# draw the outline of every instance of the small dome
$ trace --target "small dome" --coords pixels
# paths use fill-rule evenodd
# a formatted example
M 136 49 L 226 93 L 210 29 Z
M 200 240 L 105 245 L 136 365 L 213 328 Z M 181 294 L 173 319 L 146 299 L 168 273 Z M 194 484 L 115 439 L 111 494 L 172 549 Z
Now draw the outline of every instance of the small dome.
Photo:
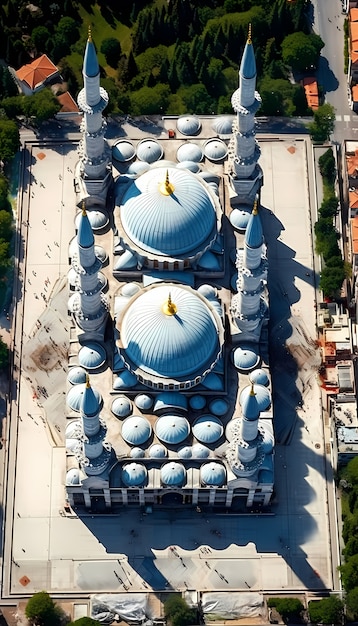
M 215 486 L 219 487 L 223 486 L 226 481 L 226 472 L 224 467 L 222 464 L 212 461 L 201 466 L 200 471 L 201 482 L 209 486 Z
M 78 367 L 72 367 L 69 371 L 67 377 L 68 382 L 69 382 L 73 385 L 75 385 L 86 382 L 86 378 L 87 374 L 85 369 L 77 366 Z
M 197 443 L 192 446 L 192 458 L 208 458 L 210 454 L 210 449 L 203 445 L 199 443 Z
M 152 430 L 149 422 L 146 418 L 139 416 L 132 416 L 126 418 L 122 424 L 122 436 L 125 441 L 130 444 L 138 446 L 144 443 L 148 440 L 151 435 Z
M 121 293 L 123 297 L 129 298 L 133 297 L 135 294 L 139 292 L 141 288 L 140 287 L 137 283 L 131 282 L 126 284 L 121 288 Z
M 184 459 L 188 459 L 192 457 L 192 447 L 190 446 L 183 446 L 177 451 L 179 458 Z
M 250 215 L 250 212 L 248 211 L 236 208 L 232 210 L 229 216 L 230 222 L 235 229 L 241 232 L 245 231 L 247 227 Z
M 269 386 L 269 378 L 264 369 L 258 368 L 253 371 L 249 374 L 249 378 L 250 382 L 251 382 L 265 386 Z
M 240 371 L 247 373 L 255 368 L 259 365 L 260 361 L 260 357 L 257 352 L 257 346 L 247 344 L 238 347 L 234 349 L 233 354 L 233 361 L 236 368 Z
M 86 387 L 86 383 L 82 384 L 79 384 L 72 387 L 67 394 L 67 398 L 66 400 L 69 407 L 74 411 L 79 412 L 81 408 L 84 395 Z M 100 393 L 95 389 L 91 388 L 98 402 L 99 407 L 102 403 L 102 397 Z
M 138 408 L 142 411 L 147 411 L 151 409 L 153 405 L 153 401 L 152 397 L 146 394 L 140 394 L 135 397 L 134 402 L 137 408 Z
M 206 404 L 206 400 L 204 396 L 200 395 L 195 395 L 190 398 L 189 403 L 190 407 L 194 410 L 200 410 L 204 408 Z
M 191 136 L 196 135 L 200 132 L 201 128 L 201 124 L 200 119 L 195 116 L 182 116 L 178 118 L 176 125 L 178 130 L 182 134 L 186 136 Z
M 74 454 L 75 454 L 77 449 L 79 445 L 79 439 L 75 438 L 66 438 L 65 443 L 66 450 Z
M 224 135 L 228 136 L 232 134 L 232 128 L 234 117 L 232 116 L 221 116 L 216 118 L 213 122 L 212 126 L 215 131 L 218 135 Z
M 202 161 L 203 157 L 203 152 L 200 146 L 194 143 L 186 142 L 179 147 L 177 151 L 177 160 L 180 162 L 186 161 L 190 161 L 198 163 L 198 162 Z
M 226 414 L 229 408 L 229 404 L 226 400 L 219 398 L 217 398 L 210 402 L 209 407 L 210 412 L 214 414 L 216 416 L 222 416 Z
M 87 213 L 89 221 L 93 231 L 102 229 L 108 225 L 109 221 L 108 217 L 104 212 L 93 209 L 88 208 Z M 75 221 L 76 228 L 78 229 L 82 216 L 82 212 L 77 214 Z
M 218 139 L 211 139 L 206 142 L 204 147 L 204 151 L 205 157 L 211 161 L 216 162 L 221 161 L 226 158 L 228 151 L 226 144 L 222 141 Z
M 183 161 L 179 163 L 178 163 L 176 167 L 180 169 L 187 169 L 192 172 L 195 173 L 199 172 L 200 171 L 200 167 L 197 162 L 188 160 L 190 161 Z
M 204 387 L 211 390 L 212 391 L 222 391 L 224 388 L 224 384 L 222 378 L 213 372 L 210 372 L 201 383 Z
M 217 184 L 218 185 L 220 181 L 220 176 L 212 172 L 208 171 L 202 171 L 198 173 L 198 177 L 202 178 L 202 179 L 208 183 L 213 182 Z
M 83 346 L 80 350 L 78 354 L 78 358 L 80 365 L 88 370 L 93 370 L 97 369 L 103 365 L 106 361 L 106 354 L 105 350 L 99 343 L 93 342 L 88 342 L 87 345 Z
M 130 400 L 124 396 L 121 396 L 113 400 L 111 409 L 113 413 L 116 417 L 125 417 L 129 416 L 132 411 L 132 408 Z
M 122 480 L 124 484 L 128 487 L 143 486 L 147 476 L 147 468 L 142 464 L 133 462 L 123 466 L 122 473 Z
M 220 262 L 217 256 L 210 251 L 206 251 L 200 258 L 198 261 L 198 265 L 203 269 L 211 270 L 212 271 L 219 270 L 221 266 L 220 267 Z
M 163 154 L 163 149 L 160 144 L 156 141 L 152 139 L 144 139 L 138 143 L 137 148 L 137 155 L 138 159 L 147 163 L 152 163 L 162 158 Z
M 207 284 L 204 284 L 199 287 L 197 291 L 208 300 L 212 300 L 216 299 L 217 295 L 217 291 L 216 288 L 211 285 Z
M 129 161 L 134 158 L 135 154 L 135 149 L 133 145 L 130 141 L 124 140 L 119 140 L 113 145 L 112 150 L 112 158 L 117 161 L 122 162 L 120 163 Z
M 79 485 L 81 484 L 81 480 L 80 471 L 78 468 L 71 468 L 66 474 L 66 485 L 70 486 L 75 485 Z
M 149 163 L 147 163 L 143 161 L 136 161 L 130 165 L 128 169 L 128 174 L 139 175 L 149 170 Z
M 162 466 L 160 473 L 161 473 L 161 480 L 163 485 L 170 486 L 182 486 L 185 480 L 186 476 L 186 471 L 183 465 L 179 463 L 173 461 L 169 462 Z
M 195 437 L 199 442 L 210 444 L 216 442 L 220 438 L 223 433 L 223 427 L 221 421 L 217 417 L 210 415 L 203 415 L 196 419 L 193 425 L 192 430 Z
M 95 245 L 95 254 L 97 258 L 99 258 L 102 263 L 102 264 L 106 262 L 108 258 L 108 255 L 106 251 L 103 247 L 99 245 Z
M 126 369 L 121 372 L 119 372 L 114 382 L 113 387 L 114 390 L 122 390 L 133 387 L 137 385 L 137 379 L 135 375 L 134 375 Z
M 132 458 L 144 458 L 145 456 L 145 452 L 142 448 L 138 447 L 133 447 L 130 451 L 129 456 Z
M 178 409 L 187 410 L 187 398 L 182 394 L 178 392 L 161 392 L 156 398 L 154 405 L 154 412 L 158 412 L 164 409 L 168 409 L 172 410 L 173 408 Z
M 82 422 L 78 419 L 72 421 L 66 426 L 65 433 L 66 438 L 73 438 L 81 429 Z
M 178 444 L 185 440 L 189 434 L 190 430 L 189 423 L 186 418 L 175 415 L 166 415 L 157 419 L 155 426 L 155 431 L 158 438 L 165 443 L 170 444 Z
M 253 389 L 255 394 L 255 398 L 257 403 L 259 412 L 267 410 L 271 404 L 271 395 L 268 389 L 263 386 L 258 384 L 254 384 Z M 251 393 L 251 385 L 246 387 L 241 391 L 240 396 L 240 404 L 243 405 L 243 403 L 247 402 L 248 397 Z
M 167 455 L 167 450 L 163 445 L 159 444 L 153 444 L 149 449 L 148 453 L 150 458 L 165 458 Z

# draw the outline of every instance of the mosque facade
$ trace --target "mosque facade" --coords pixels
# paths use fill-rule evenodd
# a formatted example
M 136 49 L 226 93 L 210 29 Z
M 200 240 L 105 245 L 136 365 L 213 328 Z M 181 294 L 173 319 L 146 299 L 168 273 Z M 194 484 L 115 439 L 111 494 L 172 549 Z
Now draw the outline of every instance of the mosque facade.
M 260 153 L 255 137 L 255 114 L 261 102 L 256 90 L 256 64 L 250 32 L 240 64 L 240 84 L 231 101 L 236 115 L 213 118 L 213 138 L 203 144 L 192 140 L 200 136 L 201 120 L 193 115 L 176 119 L 177 131 L 183 138 L 175 159 L 164 159 L 161 143 L 150 137 L 137 143 L 136 148 L 126 139 L 107 145 L 102 114 L 109 97 L 99 85 L 99 68 L 92 39 L 89 34 L 84 59 L 84 87 L 77 100 L 83 113 L 82 134 L 75 183 L 79 212 L 76 218 L 76 234 L 70 245 L 69 293 L 68 308 L 74 338 L 68 375 L 66 444 L 67 456 L 66 488 L 69 505 L 118 510 L 122 506 L 205 506 L 242 510 L 269 506 L 274 489 L 274 441 L 267 342 L 268 307 L 266 246 L 260 215 L 260 189 L 264 179 L 258 161 Z

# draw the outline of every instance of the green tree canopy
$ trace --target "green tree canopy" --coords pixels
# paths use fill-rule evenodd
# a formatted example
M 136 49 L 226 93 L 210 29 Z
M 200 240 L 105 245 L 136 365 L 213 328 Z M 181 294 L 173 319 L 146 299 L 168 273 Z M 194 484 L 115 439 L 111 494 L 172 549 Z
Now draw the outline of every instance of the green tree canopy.
M 303 611 L 304 607 L 301 601 L 297 598 L 270 598 L 267 603 L 269 607 L 275 607 L 282 617 L 284 621 L 293 616 L 297 616 Z
M 324 43 L 318 35 L 314 34 L 306 34 L 299 31 L 286 36 L 281 44 L 283 61 L 293 69 L 293 71 L 304 72 L 308 70 L 312 70 L 317 67 L 320 51 L 323 47 Z
M 169 96 L 169 88 L 167 85 L 159 84 L 152 88 L 148 87 L 143 87 L 135 92 L 130 93 L 131 111 L 133 115 L 139 115 L 143 114 L 145 115 L 158 114 L 166 109 L 167 104 L 167 100 Z
M 41 124 L 42 122 L 51 118 L 60 110 L 61 106 L 57 99 L 51 91 L 50 89 L 45 88 L 31 96 L 24 96 L 22 104 L 24 113 L 28 118 L 32 117 L 36 118 L 37 123 Z
M 190 608 L 184 599 L 179 595 L 171 595 L 168 599 L 164 604 L 164 609 L 165 617 L 168 619 L 172 626 L 186 626 L 197 622 L 196 610 Z
M 109 66 L 113 68 L 117 68 L 122 52 L 121 46 L 119 41 L 115 38 L 109 38 L 103 39 L 100 50 L 104 54 L 106 61 Z
M 7 345 L 3 340 L 1 335 L 0 338 L 0 369 L 5 369 L 8 367 L 9 359 L 9 350 Z
M 325 103 L 317 109 L 314 113 L 314 119 L 312 123 L 308 124 L 308 129 L 310 133 L 311 137 L 313 141 L 318 143 L 322 143 L 328 140 L 330 135 L 334 131 L 335 117 L 335 112 L 333 107 L 329 103 Z
M 95 620 L 89 617 L 82 617 L 70 623 L 68 626 L 98 626 L 98 620 Z
M 336 170 L 336 166 L 332 148 L 329 148 L 325 153 L 320 156 L 319 161 L 319 169 L 322 176 L 327 179 L 328 182 L 333 184 L 335 179 Z
M 342 582 L 345 589 L 348 592 L 358 586 L 358 553 L 350 557 L 347 562 L 341 565 L 339 569 L 341 573 Z
M 79 34 L 78 27 L 76 21 L 72 18 L 67 16 L 63 16 L 59 21 L 56 28 L 56 36 L 60 36 L 66 39 L 66 40 L 70 45 L 74 43 L 78 40 Z
M 320 275 L 320 279 L 319 288 L 323 292 L 325 296 L 331 297 L 335 297 L 339 296 L 342 285 L 345 278 L 346 278 L 345 271 L 342 259 L 339 260 L 341 261 L 340 265 L 332 266 L 325 266 L 322 270 Z
M 0 209 L 0 239 L 3 239 L 7 241 L 10 241 L 13 231 L 13 221 L 12 216 L 10 212 L 6 210 Z
M 31 37 L 33 43 L 38 53 L 46 53 L 48 50 L 48 45 L 51 38 L 51 34 L 47 27 L 40 25 L 42 26 L 37 26 L 32 30 Z
M 336 624 L 341 623 L 341 619 L 343 615 L 343 602 L 335 596 L 331 596 L 317 601 L 310 601 L 308 605 L 308 609 L 310 620 L 315 623 L 321 622 L 325 624 Z
M 20 146 L 20 140 L 19 131 L 17 126 L 15 122 L 11 120 L 0 119 L 0 160 L 6 162 L 11 160 L 14 156 L 18 150 Z
M 346 598 L 346 604 L 347 610 L 351 619 L 357 619 L 358 617 L 358 587 L 356 587 L 347 593 Z
M 11 210 L 11 206 L 9 200 L 9 182 L 8 180 L 3 173 L 0 173 L 0 210 L 4 210 L 8 211 Z
M 44 591 L 41 591 L 33 595 L 28 602 L 25 609 L 25 615 L 31 623 L 37 626 L 58 626 L 62 616 L 62 610 L 54 602 L 48 593 Z

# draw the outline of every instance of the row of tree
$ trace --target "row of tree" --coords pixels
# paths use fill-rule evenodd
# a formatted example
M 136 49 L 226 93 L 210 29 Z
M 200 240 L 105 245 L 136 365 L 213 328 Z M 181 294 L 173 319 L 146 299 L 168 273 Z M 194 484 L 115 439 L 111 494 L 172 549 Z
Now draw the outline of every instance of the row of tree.
M 345 545 L 343 552 L 345 562 L 341 565 L 340 569 L 343 586 L 346 592 L 346 604 L 348 615 L 351 619 L 358 619 L 358 457 L 354 457 L 345 467 L 341 468 L 339 475 L 342 492 L 343 529 L 342 534 Z

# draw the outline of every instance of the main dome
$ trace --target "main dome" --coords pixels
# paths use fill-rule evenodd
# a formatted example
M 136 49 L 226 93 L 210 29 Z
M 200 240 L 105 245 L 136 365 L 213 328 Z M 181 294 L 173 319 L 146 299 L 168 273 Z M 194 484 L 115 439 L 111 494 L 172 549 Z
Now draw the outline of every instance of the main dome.
M 165 285 L 153 286 L 136 296 L 124 314 L 120 330 L 122 347 L 125 351 L 125 359 L 130 362 L 132 369 L 138 368 L 151 375 L 174 379 L 186 377 L 192 374 L 200 375 L 213 368 L 220 354 L 223 337 L 223 330 L 220 320 L 211 309 L 206 300 L 189 287 L 169 284 Z
M 124 231 L 135 245 L 148 252 L 161 255 L 182 256 L 197 249 L 208 240 L 213 239 L 216 233 L 216 212 L 214 202 L 203 181 L 187 170 L 181 170 L 173 167 L 152 169 L 142 175 L 132 183 L 124 196 L 120 210 L 120 217 Z M 164 185 L 167 177 L 170 187 Z

